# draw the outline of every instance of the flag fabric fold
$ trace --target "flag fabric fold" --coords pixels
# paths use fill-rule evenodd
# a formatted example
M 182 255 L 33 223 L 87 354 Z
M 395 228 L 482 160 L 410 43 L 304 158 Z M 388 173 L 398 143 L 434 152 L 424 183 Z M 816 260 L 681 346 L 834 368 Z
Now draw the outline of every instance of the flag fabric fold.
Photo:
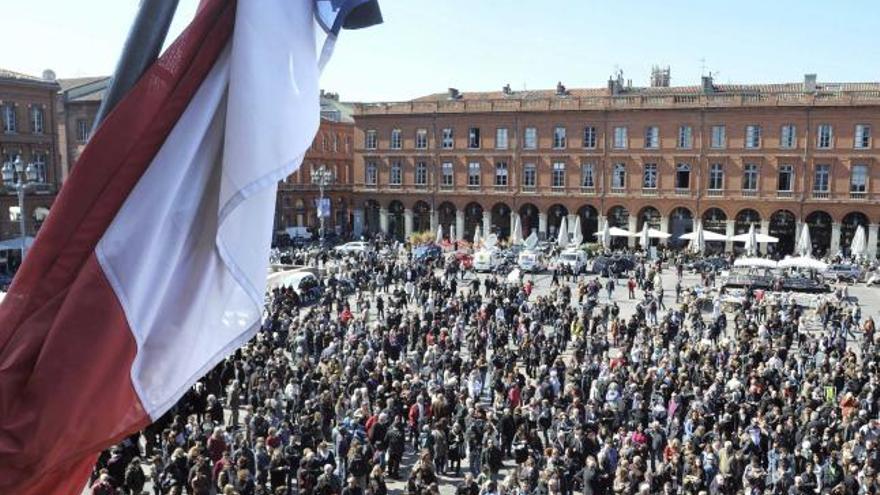
M 0 493 L 55 495 L 81 492 L 97 453 L 163 415 L 201 375 L 256 333 L 261 317 L 277 182 L 297 169 L 320 124 L 318 77 L 337 33 L 318 19 L 337 16 L 331 26 L 341 26 L 340 12 L 370 13 L 365 0 L 301 2 L 282 0 L 205 0 L 189 26 L 108 116 L 79 159 L 0 308 Z

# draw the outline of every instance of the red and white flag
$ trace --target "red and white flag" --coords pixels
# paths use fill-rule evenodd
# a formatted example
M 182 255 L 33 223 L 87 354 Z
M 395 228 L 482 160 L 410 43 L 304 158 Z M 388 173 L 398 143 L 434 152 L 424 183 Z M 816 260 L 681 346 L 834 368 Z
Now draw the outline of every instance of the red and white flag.
M 251 337 L 259 327 L 263 304 L 277 184 L 299 166 L 319 126 L 319 76 L 340 27 L 362 27 L 380 21 L 374 0 L 204 0 L 194 20 L 108 116 L 80 157 L 0 308 L 0 494 L 31 495 L 80 494 L 99 452 L 160 417 L 206 372 Z

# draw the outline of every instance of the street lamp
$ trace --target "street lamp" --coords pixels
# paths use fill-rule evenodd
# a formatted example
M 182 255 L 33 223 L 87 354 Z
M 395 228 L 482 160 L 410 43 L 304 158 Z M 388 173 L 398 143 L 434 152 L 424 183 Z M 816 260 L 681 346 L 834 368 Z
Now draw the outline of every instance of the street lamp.
M 26 192 L 33 188 L 36 184 L 38 175 L 36 167 L 32 163 L 25 165 L 21 162 L 20 155 L 12 162 L 6 162 L 2 168 L 2 176 L 3 182 L 6 188 L 16 191 L 18 196 L 20 229 L 21 233 L 21 259 L 24 260 L 26 249 L 26 222 L 24 201 Z
M 325 236 L 324 222 L 324 191 L 325 187 L 333 183 L 334 177 L 333 173 L 322 164 L 318 169 L 313 171 L 311 176 L 312 184 L 319 186 L 320 196 L 319 204 L 317 210 L 320 224 L 320 245 L 323 250 L 324 246 Z

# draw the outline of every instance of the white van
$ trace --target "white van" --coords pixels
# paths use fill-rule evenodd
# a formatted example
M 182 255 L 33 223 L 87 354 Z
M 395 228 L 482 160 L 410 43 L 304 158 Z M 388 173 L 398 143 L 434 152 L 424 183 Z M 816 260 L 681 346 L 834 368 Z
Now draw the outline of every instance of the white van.
M 585 252 L 579 249 L 566 249 L 561 252 L 556 261 L 556 265 L 560 267 L 565 266 L 569 268 L 574 273 L 579 274 L 585 272 L 587 265 L 587 256 Z
M 518 267 L 524 272 L 534 273 L 542 271 L 546 268 L 544 261 L 543 255 L 541 252 L 533 250 L 524 250 L 519 255 L 517 261 Z
M 477 272 L 492 272 L 499 265 L 500 261 L 496 250 L 480 250 L 473 254 L 473 270 Z

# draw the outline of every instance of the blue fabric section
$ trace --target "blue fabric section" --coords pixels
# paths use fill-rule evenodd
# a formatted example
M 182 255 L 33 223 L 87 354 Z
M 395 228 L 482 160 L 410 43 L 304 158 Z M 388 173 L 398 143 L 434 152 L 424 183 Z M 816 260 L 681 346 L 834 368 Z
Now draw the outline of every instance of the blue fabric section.
M 327 33 L 336 36 L 341 29 L 357 29 L 371 26 L 382 22 L 381 12 L 377 0 L 315 0 L 315 11 L 318 22 Z

